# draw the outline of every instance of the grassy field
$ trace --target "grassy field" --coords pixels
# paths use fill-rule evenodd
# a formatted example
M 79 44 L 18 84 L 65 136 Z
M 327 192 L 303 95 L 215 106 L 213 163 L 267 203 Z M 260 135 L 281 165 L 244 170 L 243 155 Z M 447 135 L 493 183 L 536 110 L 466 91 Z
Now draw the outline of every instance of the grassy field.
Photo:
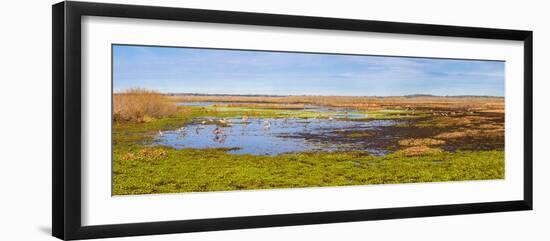
M 342 96 L 277 96 L 273 97 L 267 96 L 215 96 L 193 95 L 170 96 L 171 101 L 182 102 L 199 102 L 203 101 L 210 102 L 224 101 L 235 105 L 240 103 L 244 103 L 250 106 L 250 103 L 260 104 L 273 104 L 294 105 L 313 104 L 322 106 L 343 107 L 350 107 L 355 109 L 366 110 L 397 109 L 409 109 L 464 112 L 481 111 L 504 112 L 504 99 L 497 97 L 450 97 L 416 96 L 378 97 Z
M 147 93 L 152 101 L 144 101 L 138 93 L 114 95 L 115 104 L 113 134 L 113 195 L 242 190 L 305 187 L 427 182 L 499 179 L 504 178 L 504 102 L 502 98 L 475 97 L 344 97 L 299 96 L 277 97 L 220 96 L 166 96 L 154 93 Z M 320 113 L 304 110 L 304 105 L 311 105 L 351 108 L 367 116 L 352 121 L 399 120 L 400 124 L 390 127 L 366 131 L 337 130 L 333 134 L 350 141 L 380 142 L 390 153 L 386 155 L 376 156 L 362 150 L 341 152 L 308 152 L 288 153 L 272 156 L 230 153 L 228 149 L 219 148 L 201 149 L 186 148 L 178 149 L 154 144 L 154 140 L 158 133 L 188 125 L 200 118 L 208 117 L 217 120 L 225 118 L 301 118 L 305 120 L 331 118 L 331 111 Z M 222 102 L 211 106 L 175 106 L 176 102 L 195 102 L 199 101 Z M 139 99 L 139 107 L 132 106 L 133 98 Z M 164 111 L 158 112 L 158 106 Z M 378 141 L 384 138 L 385 142 Z

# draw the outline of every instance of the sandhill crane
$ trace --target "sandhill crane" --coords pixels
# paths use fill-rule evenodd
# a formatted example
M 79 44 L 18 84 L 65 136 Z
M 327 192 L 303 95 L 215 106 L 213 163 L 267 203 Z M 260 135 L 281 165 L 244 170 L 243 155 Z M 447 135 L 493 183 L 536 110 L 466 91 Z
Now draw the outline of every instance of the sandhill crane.
M 264 120 L 263 126 L 264 124 L 264 129 L 266 129 L 266 130 L 270 128 L 271 126 L 271 122 L 270 124 L 269 120 L 265 119 L 267 120 Z
M 180 137 L 182 138 L 186 136 L 187 136 L 187 132 L 185 128 L 183 127 L 182 126 L 179 130 Z
M 186 134 L 186 132 L 185 127 L 181 127 L 176 130 L 181 134 L 179 135 L 185 136 Z
M 213 131 L 213 134 L 217 135 L 220 134 L 220 130 L 217 126 Z

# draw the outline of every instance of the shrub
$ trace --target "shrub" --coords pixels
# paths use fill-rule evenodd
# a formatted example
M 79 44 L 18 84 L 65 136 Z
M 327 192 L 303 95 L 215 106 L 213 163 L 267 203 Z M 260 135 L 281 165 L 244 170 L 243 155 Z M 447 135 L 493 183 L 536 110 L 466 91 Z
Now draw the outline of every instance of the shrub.
M 121 93 L 117 93 L 113 95 L 113 121 L 120 121 L 143 122 L 148 122 L 155 118 L 160 118 L 172 116 L 176 113 L 177 109 L 176 105 L 165 96 L 157 92 L 144 89 L 135 88 L 137 89 L 130 89 Z

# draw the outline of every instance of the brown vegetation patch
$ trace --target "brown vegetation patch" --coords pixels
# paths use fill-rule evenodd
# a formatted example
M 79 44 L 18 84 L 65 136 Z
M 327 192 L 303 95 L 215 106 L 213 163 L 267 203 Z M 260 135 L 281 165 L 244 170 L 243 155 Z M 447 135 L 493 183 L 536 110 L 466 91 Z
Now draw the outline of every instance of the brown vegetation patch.
M 435 138 L 448 139 L 458 138 L 473 137 L 503 137 L 504 135 L 504 129 L 498 128 L 499 129 L 478 130 L 480 129 L 462 130 L 441 133 L 435 136 Z
M 400 109 L 405 109 L 411 111 L 415 110 L 435 113 L 438 115 L 457 115 L 471 113 L 484 110 L 491 110 L 491 111 L 504 109 L 504 98 L 494 97 L 443 97 L 429 96 L 407 97 L 378 97 L 356 96 L 227 96 L 223 95 L 217 96 L 191 95 L 176 95 L 171 97 L 173 101 L 188 102 L 205 102 L 264 103 L 295 104 L 310 104 L 335 107 L 346 107 L 361 110 Z
M 148 122 L 155 118 L 160 118 L 172 116 L 178 111 L 175 103 L 169 101 L 167 97 L 159 93 L 143 89 L 131 89 L 124 92 L 115 94 L 113 96 L 113 121 L 120 121 L 143 122 Z
M 442 150 L 438 148 L 433 148 L 426 146 L 413 146 L 401 150 L 398 152 L 406 156 L 415 156 L 430 155 L 442 153 Z
M 495 125 L 495 123 L 502 122 L 502 117 L 494 116 L 470 115 L 461 115 L 463 116 L 437 117 L 433 117 L 433 118 L 420 121 L 415 125 L 418 127 L 436 127 L 440 128 L 453 127 L 476 127 L 487 124 Z
M 446 139 L 455 138 L 470 137 L 478 135 L 480 132 L 477 130 L 463 130 L 459 131 L 446 132 L 436 135 L 435 138 L 439 138 Z
M 407 139 L 399 140 L 399 145 L 404 146 L 429 146 L 445 144 L 445 141 L 436 139 L 428 138 L 409 138 L 411 139 Z
M 490 130 L 500 130 L 504 131 L 504 126 L 501 124 L 482 124 L 476 127 L 479 129 Z
M 345 133 L 345 136 L 351 138 L 360 138 L 371 137 L 373 134 L 371 132 L 361 131 L 359 132 L 353 132 Z

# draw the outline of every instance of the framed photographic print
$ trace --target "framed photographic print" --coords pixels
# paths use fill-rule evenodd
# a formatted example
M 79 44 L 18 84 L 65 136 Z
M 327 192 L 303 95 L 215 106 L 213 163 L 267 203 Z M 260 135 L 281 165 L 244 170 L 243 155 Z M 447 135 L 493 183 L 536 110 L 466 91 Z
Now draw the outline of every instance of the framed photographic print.
M 532 210 L 532 31 L 527 31 L 237 12 L 66 1 L 53 5 L 53 235 L 63 240 L 282 226 L 524 210 Z

